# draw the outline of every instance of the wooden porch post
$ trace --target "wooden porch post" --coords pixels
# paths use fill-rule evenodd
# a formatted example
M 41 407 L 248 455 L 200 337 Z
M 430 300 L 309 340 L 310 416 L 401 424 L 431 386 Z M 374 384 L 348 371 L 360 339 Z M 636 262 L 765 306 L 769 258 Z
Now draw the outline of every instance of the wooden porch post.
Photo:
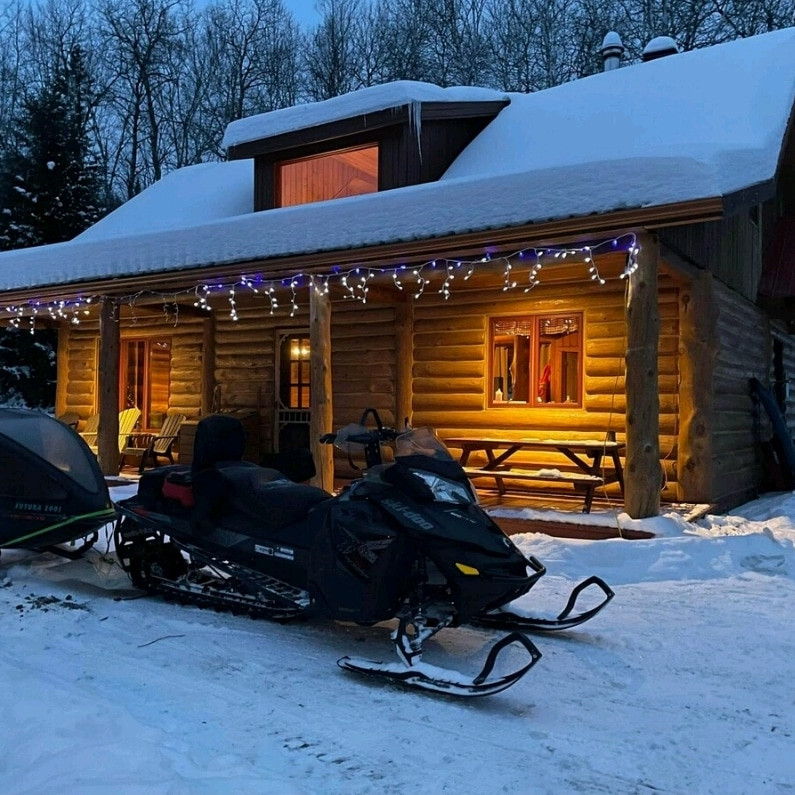
M 396 338 L 396 373 L 395 396 L 395 428 L 402 431 L 406 420 L 410 426 L 412 421 L 413 367 L 413 338 L 414 304 L 410 298 L 397 304 L 395 308 Z
M 117 307 L 111 299 L 106 298 L 101 301 L 99 322 L 98 391 L 99 425 L 98 430 L 98 458 L 101 470 L 106 475 L 118 475 L 120 461 L 118 437 L 119 433 L 119 368 L 120 334 Z
M 680 501 L 709 503 L 713 496 L 712 484 L 713 476 L 712 441 L 714 429 L 713 400 L 713 374 L 717 353 L 717 314 L 713 298 L 713 278 L 710 272 L 702 271 L 694 275 L 689 285 L 680 289 L 679 314 L 680 344 L 679 357 L 680 382 L 679 399 L 680 423 L 677 444 L 677 497 Z
M 661 476 L 659 434 L 658 347 L 659 327 L 658 292 L 657 288 L 659 245 L 655 235 L 643 234 L 637 239 L 640 249 L 637 269 L 630 275 L 626 314 L 627 349 L 626 354 L 626 428 L 625 509 L 631 518 L 637 519 L 658 515 L 660 506 Z
M 213 405 L 215 390 L 215 319 L 213 314 L 204 318 L 202 322 L 201 383 L 201 399 L 200 412 L 203 417 L 209 414 L 215 409 Z
M 56 382 L 55 409 L 55 416 L 59 417 L 64 414 L 67 408 L 68 359 L 69 343 L 71 328 L 71 323 L 62 321 L 57 325 L 57 335 Z
M 331 357 L 331 311 L 330 296 L 310 286 L 310 381 L 311 385 L 310 402 L 310 448 L 316 467 L 316 474 L 311 484 L 332 492 L 334 472 L 332 445 L 320 444 L 319 438 L 325 433 L 333 431 L 333 411 Z

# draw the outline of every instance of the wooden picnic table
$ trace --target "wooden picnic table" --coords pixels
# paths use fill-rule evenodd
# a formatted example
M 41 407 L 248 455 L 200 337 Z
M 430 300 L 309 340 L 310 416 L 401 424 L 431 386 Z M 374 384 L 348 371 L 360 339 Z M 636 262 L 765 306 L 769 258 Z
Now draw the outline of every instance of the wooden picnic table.
M 552 439 L 520 438 L 506 439 L 483 437 L 457 437 L 445 439 L 445 445 L 462 449 L 460 463 L 470 478 L 492 477 L 501 495 L 506 492 L 505 479 L 546 482 L 568 482 L 585 492 L 583 512 L 589 512 L 596 487 L 617 482 L 623 494 L 624 489 L 623 470 L 620 455 L 625 447 L 624 443 L 612 440 L 590 439 Z M 513 468 L 508 460 L 521 451 L 557 451 L 577 466 L 578 472 L 565 472 L 555 469 L 530 470 Z M 480 467 L 467 467 L 468 459 L 473 452 L 484 452 L 488 461 Z M 612 467 L 607 471 L 603 465 L 607 458 Z

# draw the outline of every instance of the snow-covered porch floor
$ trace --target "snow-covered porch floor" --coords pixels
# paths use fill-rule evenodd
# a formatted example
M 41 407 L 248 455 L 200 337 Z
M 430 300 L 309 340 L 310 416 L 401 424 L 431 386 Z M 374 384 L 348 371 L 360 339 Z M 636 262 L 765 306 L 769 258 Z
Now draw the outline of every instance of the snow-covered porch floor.
M 591 540 L 614 538 L 632 539 L 648 539 L 654 537 L 654 533 L 645 523 L 642 529 L 625 514 L 623 502 L 611 496 L 595 496 L 590 513 L 582 513 L 582 499 L 581 495 L 544 494 L 526 493 L 501 495 L 494 490 L 479 491 L 480 504 L 508 535 L 527 533 L 543 533 L 554 537 Z M 660 509 L 661 516 L 677 516 L 685 523 L 693 522 L 707 514 L 713 506 L 706 504 L 670 503 L 662 502 Z

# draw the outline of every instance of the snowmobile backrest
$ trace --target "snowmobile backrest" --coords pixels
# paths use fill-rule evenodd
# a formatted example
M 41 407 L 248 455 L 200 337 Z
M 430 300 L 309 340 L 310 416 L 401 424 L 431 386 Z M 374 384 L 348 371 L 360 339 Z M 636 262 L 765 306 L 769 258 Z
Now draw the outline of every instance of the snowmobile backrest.
M 196 431 L 193 454 L 192 469 L 193 473 L 212 468 L 219 462 L 231 462 L 242 461 L 246 443 L 246 435 L 244 427 L 239 419 L 223 414 L 213 414 L 199 421 Z

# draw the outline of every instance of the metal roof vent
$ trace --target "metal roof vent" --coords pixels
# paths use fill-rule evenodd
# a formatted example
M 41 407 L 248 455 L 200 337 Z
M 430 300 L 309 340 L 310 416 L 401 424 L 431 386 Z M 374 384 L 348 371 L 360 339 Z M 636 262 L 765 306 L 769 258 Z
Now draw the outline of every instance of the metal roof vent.
M 668 36 L 658 36 L 649 41 L 642 53 L 642 59 L 644 62 L 678 53 L 679 49 L 674 39 Z
M 621 58 L 625 51 L 620 35 L 614 31 L 609 31 L 605 36 L 599 51 L 603 59 L 604 65 L 604 71 L 610 71 L 619 68 Z

